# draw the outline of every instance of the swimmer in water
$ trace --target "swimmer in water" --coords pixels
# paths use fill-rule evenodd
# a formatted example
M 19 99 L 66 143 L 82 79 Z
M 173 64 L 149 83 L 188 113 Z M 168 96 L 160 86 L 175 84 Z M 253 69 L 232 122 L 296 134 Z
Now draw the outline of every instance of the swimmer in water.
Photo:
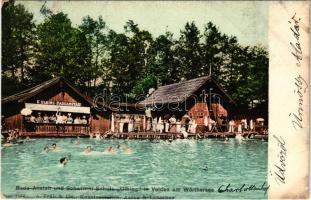
M 96 139 L 101 139 L 101 137 L 100 133 L 96 133 L 95 136 Z
M 208 171 L 208 166 L 206 164 L 204 167 L 201 167 L 199 168 L 205 171 Z
M 127 154 L 128 155 L 133 153 L 133 150 L 131 148 L 127 147 L 124 149 L 124 154 Z
M 114 149 L 110 146 L 106 149 L 105 149 L 104 153 L 111 154 L 115 154 L 115 153 Z
M 122 145 L 119 145 L 118 144 L 117 149 L 118 147 L 119 146 L 119 148 L 122 147 L 122 151 L 123 149 L 124 154 L 132 154 L 133 152 L 134 151 L 125 144 L 124 145 L 120 146 Z
M 47 147 L 44 147 L 44 150 L 47 154 L 50 150 L 49 147 L 45 146 Z
M 59 161 L 60 163 L 63 167 L 68 163 L 68 159 L 66 157 L 62 157 Z
M 89 154 L 93 151 L 92 150 L 91 146 L 87 146 L 84 151 L 85 154 Z
M 75 144 L 78 145 L 80 144 L 80 140 L 79 136 L 78 136 Z
M 4 145 L 3 143 L 3 147 L 11 147 L 12 145 L 11 141 L 9 139 Z
M 50 148 L 51 151 L 59 151 L 61 148 L 56 145 L 56 143 L 52 144 L 52 146 Z

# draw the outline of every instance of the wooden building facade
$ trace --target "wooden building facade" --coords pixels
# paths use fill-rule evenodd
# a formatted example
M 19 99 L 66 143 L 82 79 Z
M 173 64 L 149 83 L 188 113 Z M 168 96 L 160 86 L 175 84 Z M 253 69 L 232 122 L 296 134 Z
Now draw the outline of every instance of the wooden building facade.
M 18 129 L 21 132 L 26 135 L 36 135 L 49 136 L 60 135 L 64 136 L 87 135 L 91 132 L 97 132 L 102 133 L 109 130 L 110 122 L 110 111 L 98 111 L 94 108 L 92 100 L 80 92 L 62 77 L 57 77 L 39 85 L 8 97 L 2 99 L 2 130 Z
M 163 119 L 167 119 L 173 115 L 184 124 L 186 119 L 185 116 L 189 117 L 196 122 L 199 131 L 201 127 L 204 127 L 204 122 L 207 118 L 216 121 L 219 127 L 223 126 L 225 127 L 230 117 L 230 110 L 234 108 L 236 104 L 232 98 L 225 92 L 223 88 L 219 85 L 209 76 L 205 76 L 199 78 L 183 81 L 169 85 L 161 86 L 148 97 L 139 103 L 151 108 L 153 117 L 160 117 Z

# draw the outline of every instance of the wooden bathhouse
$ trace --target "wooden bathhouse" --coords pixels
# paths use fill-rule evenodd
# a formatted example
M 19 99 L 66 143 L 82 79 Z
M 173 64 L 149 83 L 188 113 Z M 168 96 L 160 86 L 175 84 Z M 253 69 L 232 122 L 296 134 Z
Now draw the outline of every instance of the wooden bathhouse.
M 196 120 L 197 126 L 200 131 L 200 127 L 204 127 L 204 121 L 208 117 L 218 122 L 217 124 L 225 126 L 226 121 L 230 118 L 230 111 L 235 105 L 234 101 L 221 86 L 217 83 L 209 76 L 206 76 L 184 81 L 168 85 L 161 86 L 140 103 L 151 109 L 152 115 L 154 117 L 165 119 L 173 115 L 184 123 L 186 117 Z
M 62 77 L 56 77 L 41 84 L 13 95 L 6 97 L 2 99 L 2 131 L 13 129 L 19 129 L 19 131 L 25 135 L 48 136 L 64 136 L 87 135 L 91 132 L 98 132 L 102 133 L 109 130 L 110 122 L 109 118 L 110 114 L 110 111 L 97 111 L 95 108 L 91 98 L 83 94 L 76 88 Z

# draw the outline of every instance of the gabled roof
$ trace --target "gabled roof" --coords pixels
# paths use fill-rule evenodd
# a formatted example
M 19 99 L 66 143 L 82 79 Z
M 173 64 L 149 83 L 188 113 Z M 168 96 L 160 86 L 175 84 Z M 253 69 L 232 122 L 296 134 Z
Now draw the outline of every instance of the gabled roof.
M 6 103 L 13 101 L 23 102 L 28 99 L 38 94 L 48 88 L 57 84 L 62 81 L 65 84 L 81 97 L 87 102 L 91 105 L 93 105 L 93 103 L 91 99 L 83 94 L 79 91 L 62 77 L 56 77 L 52 79 L 42 83 L 33 87 L 20 92 L 10 96 L 6 97 L 1 100 L 1 104 Z
M 148 105 L 153 104 L 162 104 L 174 102 L 183 102 L 189 97 L 192 95 L 201 87 L 208 81 L 212 81 L 228 98 L 231 102 L 235 104 L 235 103 L 231 97 L 214 81 L 212 80 L 210 76 L 203 76 L 205 77 L 201 77 L 184 81 L 182 81 L 178 83 L 171 84 L 169 85 L 161 86 L 148 97 L 144 100 L 139 103 L 142 104 Z

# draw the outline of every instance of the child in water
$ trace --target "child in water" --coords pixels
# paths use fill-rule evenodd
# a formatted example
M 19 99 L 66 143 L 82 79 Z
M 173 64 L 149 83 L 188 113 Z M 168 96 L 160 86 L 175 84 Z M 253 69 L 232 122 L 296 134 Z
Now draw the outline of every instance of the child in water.
M 104 153 L 109 154 L 115 154 L 115 153 L 114 149 L 110 146 L 106 149 L 105 149 Z
M 57 143 L 52 144 L 52 145 L 50 149 L 52 151 L 59 151 L 62 149 L 55 144 Z
M 128 147 L 124 149 L 124 154 L 128 154 L 128 155 L 133 153 L 132 149 Z
M 87 146 L 84 151 L 85 154 L 90 154 L 92 151 L 91 146 Z
M 67 157 L 62 157 L 59 161 L 62 167 L 64 167 L 68 162 L 68 161 Z
M 3 143 L 3 147 L 11 147 L 12 145 L 11 141 L 9 139 L 4 145 Z
M 79 145 L 80 143 L 80 139 L 78 135 L 76 142 L 76 145 Z
M 47 153 L 50 151 L 50 148 L 46 146 L 45 148 L 44 146 L 44 152 Z
M 130 148 L 126 145 L 122 145 L 124 154 L 128 154 L 128 155 L 133 153 L 132 149 Z

